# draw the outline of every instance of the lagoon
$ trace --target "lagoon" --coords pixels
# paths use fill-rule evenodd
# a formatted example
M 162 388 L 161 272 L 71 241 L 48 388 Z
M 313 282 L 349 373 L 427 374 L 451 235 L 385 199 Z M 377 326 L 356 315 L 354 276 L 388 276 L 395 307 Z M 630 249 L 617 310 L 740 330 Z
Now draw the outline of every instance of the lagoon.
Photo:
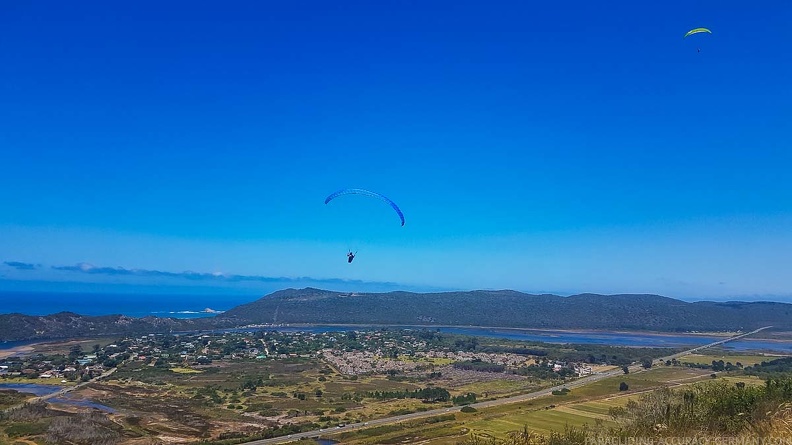
M 726 337 L 713 335 L 646 332 L 580 331 L 540 330 L 513 328 L 433 326 L 367 325 L 276 325 L 218 330 L 213 332 L 253 332 L 258 331 L 301 332 L 326 333 L 326 332 L 365 331 L 385 329 L 394 330 L 400 329 L 413 330 L 435 330 L 443 333 L 506 339 L 521 341 L 542 342 L 560 344 L 568 343 L 581 344 L 592 344 L 631 347 L 664 347 L 673 348 L 701 346 L 721 340 Z M 724 344 L 723 348 L 735 351 L 763 351 L 784 354 L 792 354 L 792 342 L 775 340 L 746 338 Z M 34 340 L 24 342 L 0 342 L 0 350 L 36 343 Z
M 39 397 L 53 394 L 63 389 L 63 386 L 53 385 L 47 385 L 28 383 L 0 383 L 0 390 L 12 390 L 24 393 L 32 394 Z M 64 396 L 62 397 L 53 397 L 47 400 L 50 403 L 95 408 L 110 413 L 117 412 L 113 408 L 85 399 Z
M 80 399 L 65 397 L 55 397 L 48 400 L 48 402 L 52 403 L 85 407 L 97 409 L 111 414 L 118 412 L 116 410 L 105 405 L 100 404 L 86 399 Z
M 0 390 L 12 390 L 20 392 L 33 394 L 36 396 L 46 396 L 57 392 L 63 389 L 63 387 L 55 385 L 47 385 L 27 383 L 0 383 Z
M 727 337 L 714 335 L 649 332 L 578 331 L 540 330 L 512 328 L 435 326 L 367 325 L 281 325 L 277 326 L 252 327 L 223 330 L 219 332 L 243 332 L 263 330 L 285 332 L 310 332 L 315 333 L 381 330 L 379 329 L 432 330 L 450 334 L 508 339 L 518 341 L 541 342 L 559 344 L 592 344 L 629 347 L 683 348 L 701 346 L 721 340 Z M 727 343 L 721 347 L 735 351 L 763 351 L 784 354 L 792 354 L 792 342 L 749 338 Z
M 366 331 L 385 329 L 394 330 L 430 330 L 450 334 L 507 339 L 512 340 L 562 344 L 569 343 L 651 348 L 681 348 L 701 346 L 725 339 L 725 336 L 708 334 L 681 334 L 658 332 L 635 332 L 593 331 L 551 330 L 483 327 L 378 325 L 272 325 L 218 330 L 214 332 L 248 332 L 263 331 L 324 333 L 329 332 Z M 762 339 L 753 339 L 747 338 L 724 344 L 720 347 L 737 352 L 760 351 L 781 354 L 792 354 L 792 342 Z

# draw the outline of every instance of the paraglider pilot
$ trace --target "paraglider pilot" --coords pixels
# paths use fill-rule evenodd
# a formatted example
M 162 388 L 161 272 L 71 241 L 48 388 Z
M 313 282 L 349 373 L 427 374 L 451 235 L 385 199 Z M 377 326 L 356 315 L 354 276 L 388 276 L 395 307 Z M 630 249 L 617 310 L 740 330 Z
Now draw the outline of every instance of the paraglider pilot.
M 348 259 L 348 263 L 351 263 L 353 260 L 355 256 L 355 253 L 354 255 L 351 251 L 347 253 Z

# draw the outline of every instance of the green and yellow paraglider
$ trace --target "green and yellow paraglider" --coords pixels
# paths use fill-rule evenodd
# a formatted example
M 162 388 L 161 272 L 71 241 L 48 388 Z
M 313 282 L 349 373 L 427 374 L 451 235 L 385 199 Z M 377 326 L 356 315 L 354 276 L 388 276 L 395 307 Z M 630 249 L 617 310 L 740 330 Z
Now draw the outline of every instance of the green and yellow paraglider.
M 683 39 L 685 39 L 690 36 L 695 34 L 704 33 L 712 34 L 711 30 L 707 29 L 709 28 L 700 27 L 699 28 L 695 28 L 688 31 L 683 37 Z M 701 48 L 697 48 L 697 52 L 701 52 Z
M 711 30 L 707 28 L 699 27 L 701 28 L 696 28 L 692 29 L 686 33 L 683 37 L 683 38 L 687 38 L 688 36 L 700 33 L 707 33 L 712 34 Z

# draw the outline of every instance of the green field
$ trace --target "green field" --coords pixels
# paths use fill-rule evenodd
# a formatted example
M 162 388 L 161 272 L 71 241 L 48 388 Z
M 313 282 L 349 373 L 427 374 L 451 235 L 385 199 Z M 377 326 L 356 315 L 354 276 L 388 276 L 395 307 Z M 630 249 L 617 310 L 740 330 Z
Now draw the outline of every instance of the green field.
M 607 411 L 612 407 L 625 405 L 630 398 L 637 398 L 644 391 L 664 386 L 676 386 L 690 384 L 709 379 L 712 371 L 690 368 L 661 366 L 647 371 L 612 377 L 572 390 L 565 396 L 547 396 L 524 402 L 481 409 L 474 413 L 456 413 L 456 420 L 433 424 L 429 427 L 402 425 L 389 428 L 380 436 L 375 431 L 347 433 L 340 437 L 343 443 L 358 444 L 391 443 L 404 443 L 415 441 L 433 445 L 445 445 L 456 444 L 466 434 L 474 434 L 485 437 L 503 438 L 509 432 L 527 428 L 532 431 L 543 433 L 563 430 L 565 425 L 576 426 L 600 424 L 605 427 L 614 425 Z M 735 381 L 756 382 L 761 380 L 748 377 L 727 377 Z M 628 392 L 619 392 L 619 385 L 622 381 L 629 385 Z M 493 383 L 506 384 L 502 381 Z
M 684 357 L 679 361 L 683 363 L 703 364 L 710 365 L 714 361 L 722 360 L 725 362 L 730 362 L 733 364 L 740 363 L 744 366 L 752 366 L 763 361 L 769 361 L 780 357 L 777 356 L 751 355 L 734 355 L 718 353 L 712 353 L 708 354 L 692 354 Z
M 608 413 L 611 408 L 626 405 L 629 400 L 639 398 L 642 393 L 664 386 L 677 387 L 710 380 L 712 372 L 708 370 L 675 366 L 674 367 L 658 366 L 650 370 L 612 377 L 572 390 L 564 396 L 547 396 L 524 402 L 481 409 L 474 413 L 455 413 L 455 419 L 431 424 L 417 425 L 407 423 L 348 433 L 331 438 L 340 439 L 344 443 L 359 445 L 381 443 L 402 443 L 419 442 L 434 445 L 455 445 L 466 436 L 472 434 L 483 437 L 503 438 L 510 432 L 520 430 L 526 427 L 531 431 L 543 434 L 563 430 L 566 425 L 572 426 L 607 427 L 616 425 Z M 743 382 L 749 385 L 763 384 L 763 379 L 751 376 L 721 374 L 717 378 L 735 383 Z M 467 387 L 508 389 L 514 383 L 501 381 L 472 384 Z M 756 356 L 738 356 L 746 363 L 752 363 L 763 357 Z M 629 385 L 629 391 L 619 392 L 619 385 L 622 381 Z M 703 356 L 711 361 L 715 356 Z
M 552 431 L 563 430 L 565 425 L 580 426 L 593 423 L 593 417 L 584 411 L 577 411 L 573 409 L 562 409 L 558 407 L 551 409 L 520 410 L 508 414 L 495 417 L 490 417 L 465 423 L 465 426 L 477 433 L 482 433 L 496 437 L 504 437 L 508 432 L 522 429 L 526 424 L 530 430 L 546 433 Z
M 644 372 L 613 377 L 579 388 L 574 389 L 566 396 L 548 396 L 525 403 L 514 405 L 507 405 L 485 410 L 481 413 L 475 413 L 469 416 L 478 419 L 467 424 L 472 430 L 496 437 L 502 437 L 506 432 L 518 430 L 526 426 L 532 431 L 543 432 L 563 430 L 565 423 L 571 426 L 592 425 L 598 422 L 605 426 L 613 425 L 608 413 L 610 408 L 625 405 L 630 399 L 637 398 L 643 392 L 663 386 L 676 386 L 692 384 L 710 379 L 710 371 L 675 367 L 660 367 Z M 751 385 L 762 385 L 764 380 L 751 376 L 724 376 L 718 378 L 735 383 L 742 382 Z M 618 384 L 623 381 L 629 385 L 629 391 L 622 393 L 618 391 Z
M 457 391 L 461 393 L 471 392 L 477 394 L 481 398 L 507 397 L 513 395 L 535 391 L 551 385 L 551 382 L 545 382 L 544 385 L 528 380 L 510 381 L 512 380 L 494 380 L 490 381 L 473 383 L 459 387 Z

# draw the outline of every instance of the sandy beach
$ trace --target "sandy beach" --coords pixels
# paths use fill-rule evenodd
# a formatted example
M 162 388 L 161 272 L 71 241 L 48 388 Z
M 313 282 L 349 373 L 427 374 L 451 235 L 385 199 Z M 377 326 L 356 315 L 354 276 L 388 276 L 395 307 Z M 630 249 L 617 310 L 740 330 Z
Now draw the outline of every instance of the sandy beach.
M 3 359 L 17 355 L 29 354 L 34 351 L 34 345 L 27 345 L 23 346 L 18 346 L 10 349 L 0 350 L 0 359 Z

